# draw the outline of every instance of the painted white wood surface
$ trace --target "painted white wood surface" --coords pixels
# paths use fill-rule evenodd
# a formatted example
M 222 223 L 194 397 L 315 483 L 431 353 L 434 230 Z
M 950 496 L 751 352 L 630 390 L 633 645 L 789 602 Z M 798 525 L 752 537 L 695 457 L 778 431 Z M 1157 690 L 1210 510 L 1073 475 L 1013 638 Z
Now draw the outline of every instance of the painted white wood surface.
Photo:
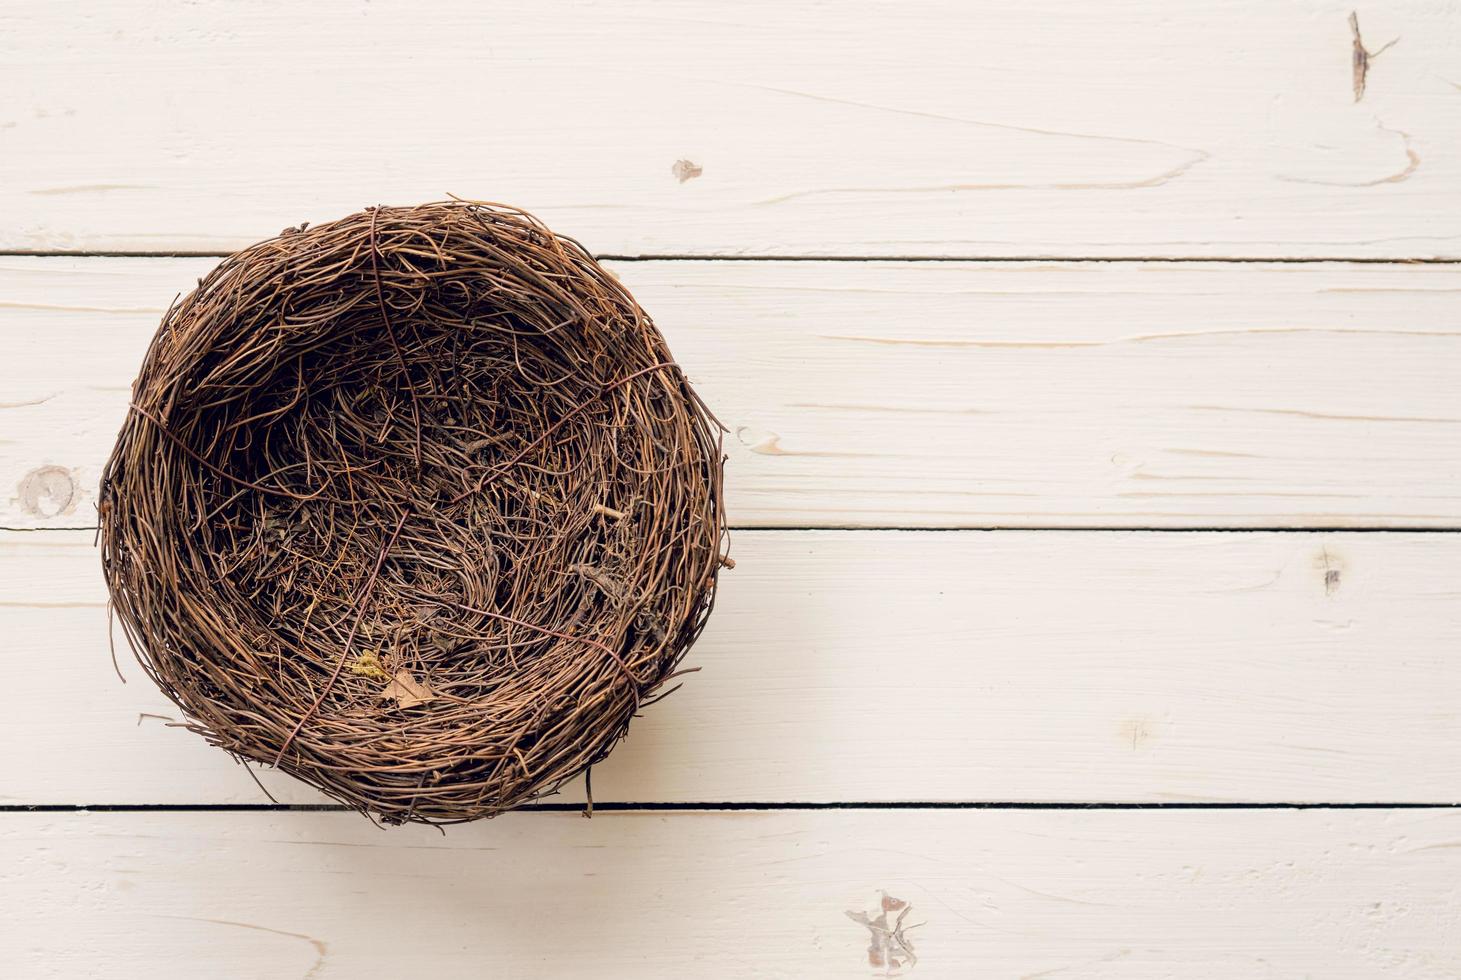
M 426 827 L 382 832 L 352 814 L 25 814 L 0 820 L 0 879 L 8 906 L 0 922 L 0 973 L 27 978 L 126 977 L 292 978 L 425 977 L 437 978 L 874 977 L 886 974 L 869 966 L 869 931 L 846 912 L 877 912 L 883 893 L 912 904 L 904 923 L 918 961 L 907 978 L 1017 978 L 1439 980 L 1461 972 L 1461 814 L 1456 811 L 784 812 L 766 813 L 517 814 L 439 835 Z
M 850 0 L 847 4 L 593 2 L 101 0 L 0 5 L 0 252 L 223 252 L 302 221 L 455 193 L 524 205 L 603 255 L 1032 259 L 1027 262 L 612 262 L 660 323 L 698 386 L 728 425 L 731 520 L 743 527 L 1455 528 L 1461 525 L 1461 266 L 1288 262 L 1292 259 L 1461 259 L 1461 17 L 1450 0 L 1209 4 Z M 244 769 L 167 722 L 176 714 L 120 649 L 126 687 L 112 674 L 98 558 L 89 526 L 98 471 L 125 410 L 129 383 L 163 308 L 215 259 L 0 257 L 0 529 L 0 561 L 0 661 L 10 694 L 0 718 L 0 977 L 483 977 L 871 976 L 867 928 L 847 918 L 889 894 L 912 903 L 917 977 L 1436 979 L 1461 975 L 1461 809 L 929 810 L 908 802 L 1461 802 L 1461 535 L 1444 533 L 753 530 L 735 535 L 736 559 L 685 688 L 647 713 L 593 779 L 600 802 L 869 803 L 877 809 L 518 814 L 453 831 L 377 831 L 354 814 L 290 812 L 15 812 L 29 805 L 227 805 L 265 800 Z M 261 772 L 280 800 L 318 802 L 311 790 Z M 1375 54 L 1357 98 L 1356 44 Z M 1279 260 L 1102 263 L 1098 258 Z
M 742 526 L 1455 526 L 1461 523 L 1461 267 L 1347 264 L 907 263 L 629 262 L 612 266 L 655 316 L 704 396 L 727 425 L 729 516 Z M 164 307 L 213 265 L 214 259 L 11 258 L 0 266 L 0 527 L 92 525 L 97 477 L 127 408 L 129 385 Z
M 701 667 L 674 696 L 645 710 L 623 745 L 593 774 L 596 800 L 632 802 L 937 801 L 1448 801 L 1461 799 L 1461 535 L 1419 534 L 748 531 L 737 534 L 715 615 L 686 664 Z M 90 531 L 0 534 L 0 663 L 16 695 L 0 718 L 0 767 L 0 804 L 229 803 L 267 801 L 246 772 L 195 736 L 166 726 L 176 713 L 121 648 L 122 686 L 109 660 L 104 591 Z M 267 770 L 261 776 L 281 801 L 319 802 L 313 792 Z
M 1236 0 L 1191 6 L 1153 0 L 1088 3 L 858 0 L 834 5 L 756 2 L 625 3 L 323 0 L 311 4 L 99 0 L 0 6 L 0 247 L 9 249 L 228 250 L 305 219 L 317 222 L 374 203 L 408 203 L 452 193 L 517 203 L 604 253 L 968 256 L 1456 256 L 1461 253 L 1461 131 L 1454 122 L 1461 67 L 1461 22 L 1452 3 L 1418 0 L 1358 6 L 1364 46 L 1373 51 L 1399 39 L 1372 63 L 1363 100 L 1355 102 L 1350 0 Z

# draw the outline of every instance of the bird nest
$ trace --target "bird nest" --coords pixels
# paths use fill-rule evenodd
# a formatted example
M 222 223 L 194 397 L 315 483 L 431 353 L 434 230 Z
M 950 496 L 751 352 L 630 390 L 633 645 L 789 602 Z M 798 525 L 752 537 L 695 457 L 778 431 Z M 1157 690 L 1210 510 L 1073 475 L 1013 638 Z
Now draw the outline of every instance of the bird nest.
M 639 709 L 662 694 L 711 610 L 724 537 L 721 430 L 673 360 L 662 336 L 627 291 L 576 242 L 554 235 L 529 214 L 500 206 L 454 201 L 407 208 L 374 208 L 322 226 L 294 229 L 228 257 L 166 314 L 135 380 L 131 408 L 102 478 L 100 513 L 103 564 L 115 612 L 145 669 L 186 715 L 189 727 L 240 759 L 273 765 L 384 822 L 449 823 L 487 817 L 552 791 L 608 754 Z

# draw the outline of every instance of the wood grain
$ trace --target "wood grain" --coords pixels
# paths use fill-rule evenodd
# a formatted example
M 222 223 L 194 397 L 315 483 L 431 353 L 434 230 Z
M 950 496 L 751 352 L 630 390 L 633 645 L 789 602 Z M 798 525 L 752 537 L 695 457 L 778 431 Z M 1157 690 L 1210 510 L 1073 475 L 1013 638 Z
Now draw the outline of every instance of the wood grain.
M 894 974 L 916 978 L 1323 978 L 1337 980 L 1438 980 L 1461 971 L 1460 812 L 1445 810 L 1172 812 L 851 811 L 648 814 L 514 814 L 440 835 L 421 827 L 380 832 L 353 814 L 10 814 L 0 824 L 0 872 L 9 908 L 0 923 L 0 973 L 29 980 L 86 976 L 182 978 L 333 977 L 685 977 L 845 978 L 889 975 L 869 963 L 870 930 L 847 913 L 879 914 L 884 894 L 910 905 L 903 923 L 918 963 Z
M 1456 314 L 1461 267 L 1336 264 L 840 263 L 632 262 L 612 266 L 656 318 L 702 393 L 727 426 L 729 514 L 739 526 L 1440 526 L 1461 525 L 1461 387 L 1454 383 L 1461 343 Z M 96 480 L 126 410 L 129 386 L 163 308 L 213 264 L 209 259 L 7 258 L 0 268 L 0 527 L 60 527 L 93 525 Z
M 1432 802 L 1461 799 L 1461 717 L 1454 702 L 1461 687 L 1461 535 L 1413 534 L 762 531 L 737 533 L 715 616 L 686 664 L 700 668 L 676 694 L 644 711 L 624 745 L 593 774 L 596 800 L 629 802 L 1038 801 Z M 211 804 L 267 801 L 246 772 L 195 736 L 167 726 L 178 716 L 121 648 L 122 686 L 109 663 L 105 593 L 90 531 L 0 534 L 0 633 L 10 699 L 0 717 L 0 743 L 22 749 L 0 754 L 0 804 Z M 318 802 L 313 792 L 267 770 L 263 781 L 281 801 Z
M 684 689 L 646 712 L 594 779 L 595 797 L 629 812 L 522 812 L 466 828 L 377 830 L 352 813 L 155 810 L 267 802 L 248 772 L 191 734 L 122 647 L 113 673 L 98 557 L 91 526 L 99 471 L 126 410 L 131 379 L 163 309 L 217 259 L 0 256 L 0 774 L 0 978 L 789 977 L 1432 980 L 1461 975 L 1461 808 L 1185 809 L 1213 804 L 1461 802 L 1461 533 L 1461 473 L 1461 264 L 1461 242 L 1461 23 L 1451 2 L 1166 3 L 955 0 L 780 2 L 286 0 L 96 0 L 81 4 L 0 4 L 0 252 L 224 253 L 303 221 L 457 194 L 520 204 L 603 255 L 651 312 L 728 432 L 730 517 L 736 558 Z M 916 967 L 874 966 L 865 924 L 885 894 L 907 903 Z M 264 770 L 261 783 L 284 803 L 321 803 L 313 791 Z M 1178 809 L 1014 809 L 1016 804 L 1178 804 Z M 31 807 L 137 806 L 138 812 L 21 812 Z M 745 257 L 942 261 L 725 261 Z M 1243 533 L 1135 528 L 1308 528 Z M 829 531 L 869 527 L 1055 530 Z
M 1461 130 L 1454 126 L 1461 24 L 1448 4 L 1410 0 L 1360 10 L 1363 42 L 1373 57 L 1358 102 L 1348 0 L 1285 4 L 1246 0 L 1194 7 L 1142 0 L 1095 4 L 856 0 L 831 7 L 760 0 L 744 3 L 442 2 L 425 11 L 408 0 L 251 3 L 103 0 L 87 4 L 9 4 L 0 14 L 1 249 L 230 250 L 304 220 L 319 222 L 375 203 L 406 204 L 454 193 L 524 205 L 602 253 L 945 256 L 1458 257 Z

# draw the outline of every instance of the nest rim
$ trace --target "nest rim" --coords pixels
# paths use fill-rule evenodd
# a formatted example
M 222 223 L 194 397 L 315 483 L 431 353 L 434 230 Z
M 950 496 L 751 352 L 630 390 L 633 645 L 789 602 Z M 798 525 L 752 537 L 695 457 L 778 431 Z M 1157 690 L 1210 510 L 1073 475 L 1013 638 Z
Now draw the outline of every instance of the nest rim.
M 724 429 L 695 392 L 648 314 L 585 249 L 516 207 L 456 199 L 404 208 L 374 207 L 313 228 L 304 224 L 228 256 L 167 312 L 142 362 L 124 424 L 101 477 L 99 538 L 111 607 L 144 670 L 185 715 L 186 726 L 245 762 L 271 764 L 382 823 L 456 823 L 491 816 L 551 793 L 607 756 L 640 708 L 659 699 L 710 616 L 728 545 L 722 495 Z

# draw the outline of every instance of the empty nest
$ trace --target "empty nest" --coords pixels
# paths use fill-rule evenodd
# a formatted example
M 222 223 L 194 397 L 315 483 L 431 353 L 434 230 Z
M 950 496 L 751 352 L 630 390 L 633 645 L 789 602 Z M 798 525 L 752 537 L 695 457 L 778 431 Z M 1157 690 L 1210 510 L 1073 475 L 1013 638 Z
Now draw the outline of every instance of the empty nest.
M 294 228 L 227 258 L 166 314 L 141 366 L 128 415 L 102 478 L 100 516 L 103 564 L 115 611 L 144 668 L 186 715 L 189 727 L 241 759 L 276 766 L 384 822 L 451 823 L 489 816 L 552 791 L 608 754 L 640 707 L 662 694 L 711 610 L 723 541 L 721 430 L 674 362 L 662 336 L 627 291 L 576 242 L 554 235 L 529 214 L 502 206 L 456 201 L 405 208 L 374 208 L 322 226 Z

